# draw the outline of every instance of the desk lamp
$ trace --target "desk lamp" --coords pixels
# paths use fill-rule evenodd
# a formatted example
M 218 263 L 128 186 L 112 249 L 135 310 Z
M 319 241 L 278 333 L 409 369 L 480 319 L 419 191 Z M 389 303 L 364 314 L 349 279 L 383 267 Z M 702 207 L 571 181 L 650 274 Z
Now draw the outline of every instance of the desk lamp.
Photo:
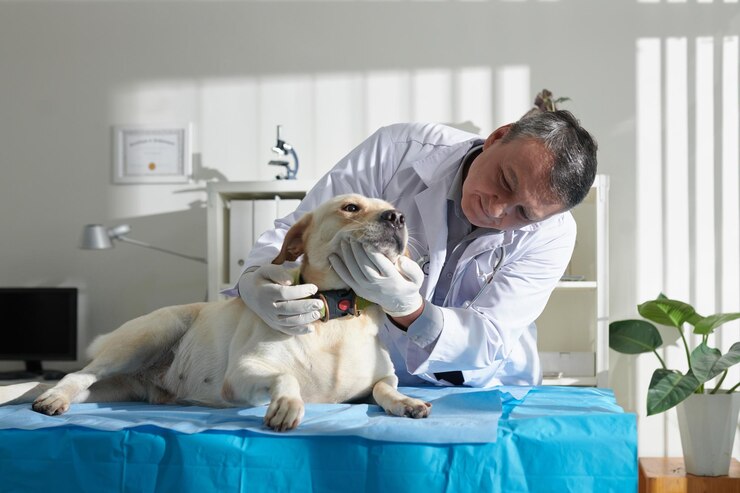
M 126 236 L 131 230 L 130 226 L 126 224 L 119 225 L 106 229 L 103 225 L 97 224 L 91 224 L 84 227 L 80 244 L 80 248 L 93 250 L 108 249 L 115 247 L 113 241 L 120 241 L 170 254 L 203 263 L 207 263 L 205 258 L 194 256 L 184 254 L 156 246 L 130 238 Z

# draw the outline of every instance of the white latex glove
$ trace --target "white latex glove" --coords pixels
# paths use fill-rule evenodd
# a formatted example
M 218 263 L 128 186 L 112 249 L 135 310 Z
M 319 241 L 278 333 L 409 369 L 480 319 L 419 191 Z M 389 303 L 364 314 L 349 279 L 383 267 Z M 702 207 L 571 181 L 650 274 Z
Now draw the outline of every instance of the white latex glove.
M 423 297 L 418 293 L 424 279 L 424 275 L 420 267 L 410 258 L 403 256 L 399 258 L 399 268 L 384 255 L 376 251 L 365 249 L 363 245 L 355 240 L 341 242 L 342 258 L 335 254 L 329 255 L 329 260 L 336 273 L 354 290 L 357 295 L 381 306 L 390 317 L 401 317 L 415 312 L 423 303 Z
M 310 284 L 293 285 L 293 275 L 291 271 L 280 265 L 269 264 L 260 267 L 254 271 L 243 273 L 238 283 L 240 296 L 246 305 L 258 315 L 272 328 L 288 335 L 302 335 L 314 331 L 308 324 L 317 320 L 321 317 L 319 310 L 323 308 L 323 302 L 318 299 L 304 299 L 316 293 L 318 289 L 316 285 Z

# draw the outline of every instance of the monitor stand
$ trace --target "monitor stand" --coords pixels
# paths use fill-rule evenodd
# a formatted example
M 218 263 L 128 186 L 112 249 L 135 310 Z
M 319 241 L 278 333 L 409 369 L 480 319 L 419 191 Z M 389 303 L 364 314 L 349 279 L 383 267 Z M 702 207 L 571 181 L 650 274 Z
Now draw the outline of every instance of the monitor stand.
M 41 361 L 35 360 L 26 360 L 25 363 L 26 368 L 25 371 L 21 370 L 0 372 L 0 380 L 32 380 L 42 378 L 45 380 L 60 380 L 66 373 L 54 370 L 44 370 Z

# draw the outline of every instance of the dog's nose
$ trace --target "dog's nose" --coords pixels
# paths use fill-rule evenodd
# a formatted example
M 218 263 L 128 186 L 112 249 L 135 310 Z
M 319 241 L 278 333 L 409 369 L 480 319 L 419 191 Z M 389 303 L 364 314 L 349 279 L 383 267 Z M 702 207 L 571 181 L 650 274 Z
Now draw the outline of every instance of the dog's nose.
M 400 212 L 396 210 L 387 210 L 381 213 L 380 218 L 382 221 L 386 221 L 396 229 L 400 229 L 404 227 L 405 223 L 405 219 L 404 215 Z

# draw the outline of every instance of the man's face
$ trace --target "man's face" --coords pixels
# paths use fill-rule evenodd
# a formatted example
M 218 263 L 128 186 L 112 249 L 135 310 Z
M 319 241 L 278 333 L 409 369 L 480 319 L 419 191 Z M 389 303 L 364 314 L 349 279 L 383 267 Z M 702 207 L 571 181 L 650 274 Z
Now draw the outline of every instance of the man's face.
M 484 146 L 484 150 L 471 164 L 463 185 L 462 196 L 462 209 L 469 221 L 475 226 L 503 230 L 512 230 L 543 220 L 566 209 L 550 190 L 549 174 L 553 163 L 552 155 L 540 141 L 529 138 L 517 138 L 502 144 L 502 137 L 509 131 L 507 126 L 499 129 L 490 136 Z

